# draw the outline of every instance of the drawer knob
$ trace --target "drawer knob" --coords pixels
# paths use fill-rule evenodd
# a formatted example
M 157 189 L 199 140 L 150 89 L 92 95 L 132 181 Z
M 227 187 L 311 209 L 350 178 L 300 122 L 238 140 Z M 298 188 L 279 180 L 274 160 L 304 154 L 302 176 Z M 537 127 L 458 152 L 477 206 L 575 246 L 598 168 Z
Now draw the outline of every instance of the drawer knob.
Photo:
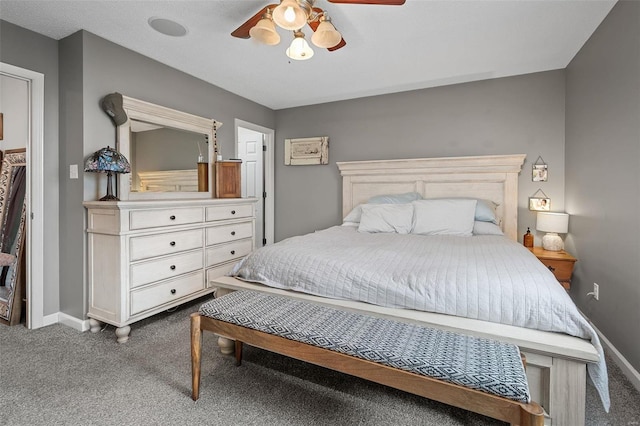
M 552 267 L 553 266 L 548 266 L 548 269 L 552 272 L 554 272 L 556 268 Z
M 236 213 L 235 209 L 234 211 L 233 209 L 231 212 L 232 215 L 235 215 Z
M 235 250 L 231 250 L 230 254 L 231 252 L 231 255 L 235 255 Z
M 170 244 L 170 246 L 175 246 L 176 244 L 176 242 L 175 241 L 171 241 Z
M 171 265 L 170 268 L 171 270 L 175 270 L 176 268 L 176 266 L 175 265 Z
M 175 215 L 171 215 L 170 218 L 170 220 L 175 220 L 176 218 L 176 216 Z
M 236 232 L 234 231 L 232 231 L 231 234 L 233 236 L 235 236 Z
M 172 289 L 170 290 L 171 294 L 176 294 L 176 289 Z

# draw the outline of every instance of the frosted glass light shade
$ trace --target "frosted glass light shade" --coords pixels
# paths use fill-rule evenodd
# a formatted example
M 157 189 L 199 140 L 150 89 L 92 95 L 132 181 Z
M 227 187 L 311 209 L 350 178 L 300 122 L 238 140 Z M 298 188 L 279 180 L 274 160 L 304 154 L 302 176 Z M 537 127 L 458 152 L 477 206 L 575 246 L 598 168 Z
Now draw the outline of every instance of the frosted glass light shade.
M 249 30 L 250 37 L 255 39 L 260 42 L 267 45 L 277 45 L 280 41 L 280 36 L 277 32 L 274 24 L 272 20 L 265 18 L 263 18 L 253 27 Z
M 289 48 L 286 51 L 287 56 L 292 59 L 297 60 L 307 60 L 314 56 L 314 52 L 308 44 L 304 38 L 304 34 L 300 33 L 297 33 Z
M 318 26 L 314 34 L 312 35 L 311 40 L 316 47 L 325 48 L 330 48 L 335 46 L 341 41 L 342 37 L 341 35 L 329 21 L 322 21 Z
M 303 9 L 298 4 L 296 0 L 283 0 L 273 11 L 273 19 L 276 24 L 282 28 L 288 30 L 297 30 L 303 27 L 307 21 L 307 15 Z

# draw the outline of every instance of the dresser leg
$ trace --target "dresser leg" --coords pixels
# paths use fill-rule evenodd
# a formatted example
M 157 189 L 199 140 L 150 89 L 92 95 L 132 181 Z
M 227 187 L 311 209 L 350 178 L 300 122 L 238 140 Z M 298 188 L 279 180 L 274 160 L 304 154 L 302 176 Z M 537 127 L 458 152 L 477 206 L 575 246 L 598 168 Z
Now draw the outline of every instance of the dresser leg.
M 89 322 L 90 330 L 92 333 L 96 333 L 100 331 L 102 326 L 102 323 L 99 321 L 95 319 L 91 318 L 89 318 Z
M 128 341 L 131 328 L 127 325 L 122 327 L 116 328 L 115 333 L 117 337 L 117 342 L 120 343 L 124 343 Z

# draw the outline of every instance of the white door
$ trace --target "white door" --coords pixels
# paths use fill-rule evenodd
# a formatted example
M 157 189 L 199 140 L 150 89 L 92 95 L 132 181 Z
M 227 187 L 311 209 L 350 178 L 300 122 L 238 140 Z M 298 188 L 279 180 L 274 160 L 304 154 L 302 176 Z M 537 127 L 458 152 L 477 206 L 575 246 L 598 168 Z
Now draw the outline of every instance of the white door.
M 236 119 L 236 157 L 242 160 L 241 177 L 242 197 L 255 197 L 259 200 L 256 206 L 256 248 L 273 242 L 273 165 L 272 159 L 273 151 L 272 147 L 273 135 L 273 130 L 264 128 Z
M 11 127 L 4 126 L 4 139 L 0 145 L 1 150 L 9 149 L 21 146 L 27 148 L 27 185 L 25 197 L 29 221 L 26 222 L 26 270 L 27 328 L 38 328 L 45 325 L 44 310 L 44 213 L 43 205 L 44 201 L 43 185 L 44 111 L 44 74 L 0 62 L 0 76 L 2 76 L 2 87 L 0 99 L 0 111 L 4 110 L 5 114 L 4 118 L 5 124 L 13 122 L 9 111 L 13 111 L 15 99 L 6 84 L 10 84 L 25 94 L 27 98 L 24 104 L 28 109 L 28 118 L 26 134 L 13 134 Z M 10 140 L 15 138 L 24 140 Z

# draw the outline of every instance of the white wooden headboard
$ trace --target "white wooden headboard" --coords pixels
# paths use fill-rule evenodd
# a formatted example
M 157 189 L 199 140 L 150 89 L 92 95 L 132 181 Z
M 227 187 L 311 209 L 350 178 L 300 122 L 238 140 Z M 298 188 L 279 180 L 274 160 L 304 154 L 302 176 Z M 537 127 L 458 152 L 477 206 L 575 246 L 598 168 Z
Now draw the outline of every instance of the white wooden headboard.
M 525 158 L 525 154 L 501 155 L 456 157 L 338 162 L 337 164 L 343 179 L 343 218 L 358 204 L 366 202 L 372 196 L 386 194 L 395 194 L 416 191 L 426 198 L 459 197 L 470 197 L 491 200 L 497 204 L 497 217 L 505 235 L 513 240 L 517 240 L 518 184 L 518 176 Z

